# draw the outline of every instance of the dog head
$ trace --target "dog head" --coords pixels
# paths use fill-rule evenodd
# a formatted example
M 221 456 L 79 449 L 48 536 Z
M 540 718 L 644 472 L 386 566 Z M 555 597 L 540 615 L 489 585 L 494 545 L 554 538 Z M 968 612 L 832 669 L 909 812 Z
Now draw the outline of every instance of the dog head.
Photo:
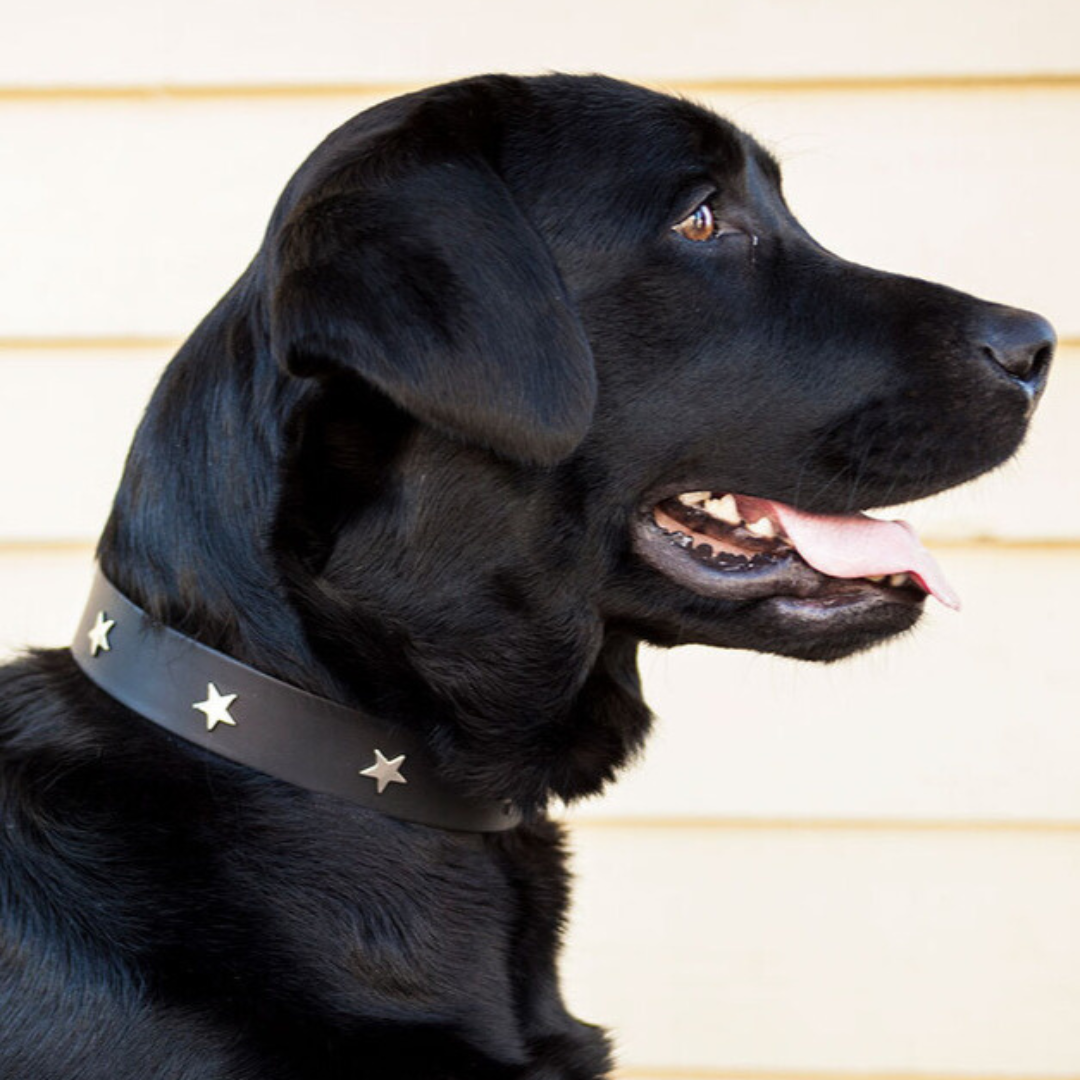
M 346 123 L 318 148 L 285 189 L 256 262 L 176 358 L 138 436 L 101 554 L 108 572 L 162 619 L 289 678 L 393 714 L 423 715 L 451 770 L 478 787 L 572 796 L 595 788 L 641 740 L 648 722 L 632 665 L 636 642 L 699 642 L 827 660 L 850 654 L 912 626 L 930 589 L 949 595 L 914 539 L 856 513 L 936 493 L 999 465 L 1017 449 L 1044 383 L 1055 338 L 1045 320 L 931 284 L 851 265 L 817 245 L 786 208 L 777 163 L 745 133 L 693 104 L 599 77 L 479 78 L 392 100 Z M 163 505 L 182 523 L 165 525 Z

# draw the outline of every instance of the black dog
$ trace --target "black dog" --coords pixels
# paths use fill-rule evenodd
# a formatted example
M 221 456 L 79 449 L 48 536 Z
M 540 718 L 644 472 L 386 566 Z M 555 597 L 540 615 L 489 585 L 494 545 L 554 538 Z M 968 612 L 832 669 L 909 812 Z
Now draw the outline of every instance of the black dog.
M 348 122 L 325 141 L 286 187 L 257 258 L 173 360 L 140 427 L 98 555 L 106 579 L 72 650 L 34 652 L 3 671 L 0 710 L 0 1075 L 9 1080 L 329 1080 L 362 1076 L 423 1080 L 584 1080 L 608 1075 L 605 1037 L 565 1013 L 554 970 L 568 891 L 559 834 L 543 807 L 598 791 L 643 742 L 650 723 L 634 664 L 638 642 L 699 642 L 829 661 L 913 626 L 929 591 L 952 603 L 948 587 L 910 533 L 856 512 L 928 495 L 994 468 L 1017 449 L 1047 374 L 1054 333 L 1042 318 L 838 260 L 804 232 L 785 207 L 776 162 L 745 134 L 697 106 L 603 78 L 478 78 L 389 101 Z M 190 690 L 171 719 L 140 701 L 189 677 Z M 349 716 L 382 732 L 360 760 L 348 760 Z M 339 759 L 357 797 L 322 782 Z M 248 665 L 221 669 L 206 645 Z M 294 699 L 268 675 L 309 692 Z

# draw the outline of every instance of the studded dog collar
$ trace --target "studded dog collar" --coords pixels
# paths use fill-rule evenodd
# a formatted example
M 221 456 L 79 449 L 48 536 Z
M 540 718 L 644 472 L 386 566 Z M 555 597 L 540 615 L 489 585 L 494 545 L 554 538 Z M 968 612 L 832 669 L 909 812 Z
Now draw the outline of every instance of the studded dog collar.
M 477 832 L 503 831 L 519 824 L 522 818 L 508 801 L 470 800 L 449 789 L 439 778 L 429 753 L 412 732 L 297 688 L 239 662 L 168 627 L 157 625 L 98 572 L 72 648 L 73 657 L 84 673 L 105 692 L 140 715 L 199 747 L 303 788 L 334 795 L 402 820 L 453 830 Z

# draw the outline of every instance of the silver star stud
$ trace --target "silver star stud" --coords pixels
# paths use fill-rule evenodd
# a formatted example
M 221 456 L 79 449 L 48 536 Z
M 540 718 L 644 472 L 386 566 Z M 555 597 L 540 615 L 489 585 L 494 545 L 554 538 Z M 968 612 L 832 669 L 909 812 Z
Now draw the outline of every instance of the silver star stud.
M 379 749 L 375 749 L 376 763 L 368 768 L 360 771 L 360 775 L 373 778 L 377 781 L 377 794 L 381 795 L 390 783 L 406 784 L 407 780 L 400 772 L 400 767 L 406 759 L 406 755 L 400 755 L 391 760 L 387 759 Z
M 212 681 L 208 686 L 208 698 L 204 701 L 192 704 L 192 708 L 202 711 L 207 717 L 207 731 L 213 731 L 219 723 L 224 723 L 234 727 L 237 722 L 229 714 L 228 709 L 238 697 L 236 693 L 222 695 Z
M 100 651 L 111 651 L 108 635 L 115 625 L 115 620 L 107 619 L 105 611 L 99 611 L 94 625 L 88 632 L 91 655 L 96 657 Z

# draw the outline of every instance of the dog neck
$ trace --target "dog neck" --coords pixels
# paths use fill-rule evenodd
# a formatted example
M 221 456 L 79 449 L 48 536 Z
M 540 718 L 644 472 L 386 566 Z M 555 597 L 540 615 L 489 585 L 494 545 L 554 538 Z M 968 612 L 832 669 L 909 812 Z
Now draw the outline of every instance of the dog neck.
M 427 749 L 414 733 L 278 680 L 154 621 L 98 572 L 72 648 L 73 657 L 84 673 L 100 688 L 134 712 L 203 749 L 305 789 L 330 794 L 405 821 L 465 832 L 493 832 L 514 828 L 522 819 L 509 800 L 470 799 L 452 790 L 442 781 Z

